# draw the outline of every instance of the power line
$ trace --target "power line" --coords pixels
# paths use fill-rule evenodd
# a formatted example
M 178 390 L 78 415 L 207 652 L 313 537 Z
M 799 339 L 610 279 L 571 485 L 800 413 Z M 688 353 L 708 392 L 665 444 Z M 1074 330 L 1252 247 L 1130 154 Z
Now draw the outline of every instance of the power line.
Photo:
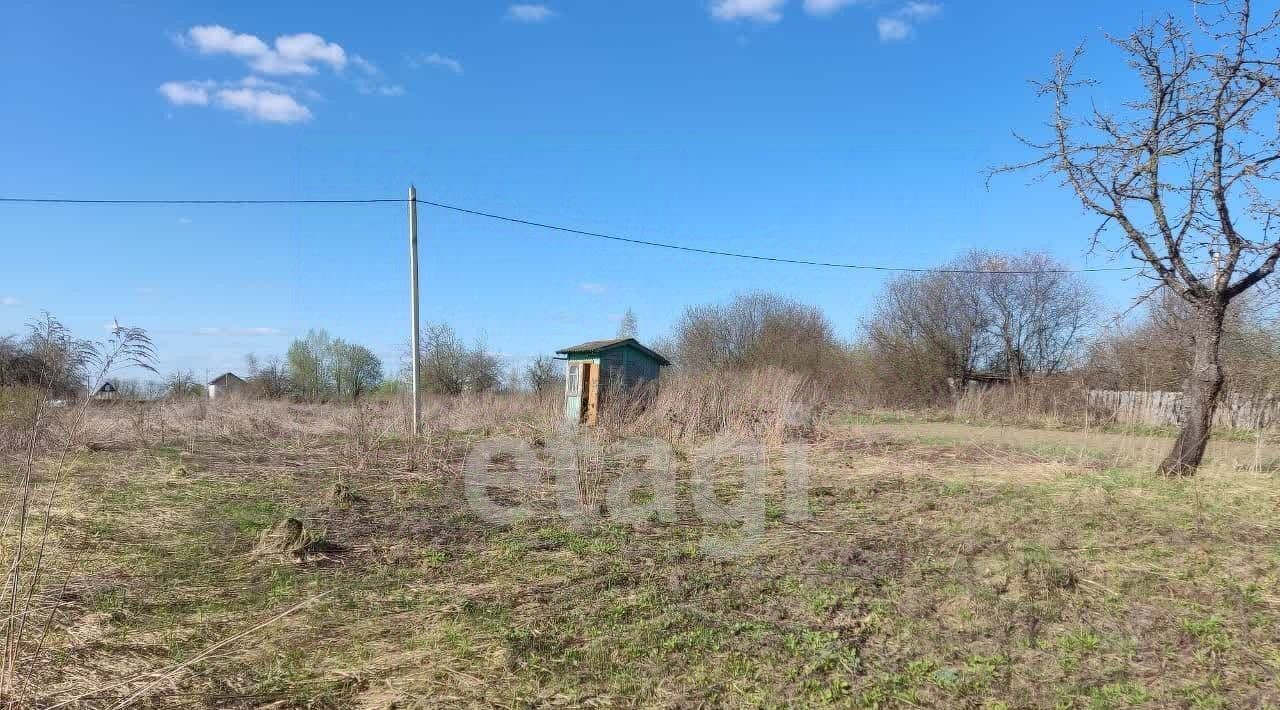
M 56 198 L 0 197 L 0 202 L 9 203 L 60 204 L 85 205 L 271 205 L 294 204 L 365 204 L 406 202 L 404 198 L 350 199 L 78 199 Z
M 1140 270 L 1141 266 L 1097 267 L 1070 269 L 1015 270 L 906 267 L 845 263 L 764 255 L 696 247 L 686 245 L 648 240 L 580 229 L 520 218 L 428 200 L 418 199 L 417 203 L 455 212 L 515 224 L 585 237 L 699 254 L 758 261 L 837 269 L 908 273 L 991 274 L 1082 273 L 1116 272 Z M 404 198 L 347 199 L 216 200 L 198 199 L 78 199 L 54 198 L 0 197 L 0 203 L 67 204 L 80 205 L 271 205 L 294 204 L 359 204 L 404 203 Z
M 1016 274 L 1051 273 L 1078 273 L 1137 270 L 1143 267 L 1100 267 L 1076 269 L 1014 270 L 988 270 L 904 267 L 842 263 L 760 255 L 709 249 L 639 239 L 583 230 L 524 219 L 505 216 L 452 205 L 424 200 L 418 200 L 422 204 L 462 213 L 501 221 L 588 237 L 661 248 L 726 257 L 800 265 L 845 269 L 916 273 L 993 273 Z

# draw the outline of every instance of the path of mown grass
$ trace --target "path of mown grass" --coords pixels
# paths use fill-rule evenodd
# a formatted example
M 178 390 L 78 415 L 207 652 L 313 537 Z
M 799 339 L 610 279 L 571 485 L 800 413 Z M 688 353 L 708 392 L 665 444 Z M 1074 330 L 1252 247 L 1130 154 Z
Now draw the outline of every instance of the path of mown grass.
M 952 707 L 1276 707 L 1280 697 L 1280 480 L 1256 473 L 1173 482 L 1067 455 L 1045 475 L 1053 450 L 1024 455 L 939 440 L 865 438 L 837 429 L 815 447 L 810 521 L 792 525 L 771 513 L 763 542 L 747 556 L 721 561 L 702 552 L 697 522 L 577 529 L 551 517 L 504 528 L 483 524 L 462 507 L 453 460 L 446 456 L 428 473 L 403 474 L 388 455 L 366 471 L 351 471 L 341 442 L 311 442 L 306 446 L 194 442 L 188 451 L 172 448 L 90 454 L 76 462 L 70 499 L 61 502 L 52 578 L 70 580 L 58 626 L 47 643 L 55 652 L 32 685 L 47 698 L 65 699 L 141 671 L 175 664 L 306 599 L 314 603 L 182 672 L 147 701 L 157 706 L 398 707 L 546 705 Z M 297 515 L 336 549 L 302 565 L 250 555 L 259 531 L 285 515 Z M 330 510 L 324 496 L 340 475 L 364 500 Z M 96 707 L 123 690 L 104 690 L 85 701 Z

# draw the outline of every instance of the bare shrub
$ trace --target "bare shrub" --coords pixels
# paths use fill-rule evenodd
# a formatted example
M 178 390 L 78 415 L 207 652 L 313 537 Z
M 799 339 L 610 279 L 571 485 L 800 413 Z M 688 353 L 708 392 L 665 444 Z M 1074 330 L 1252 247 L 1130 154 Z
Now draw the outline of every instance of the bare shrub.
M 23 452 L 31 448 L 44 449 L 37 438 L 43 433 L 47 433 L 47 429 L 33 429 L 31 425 L 38 409 L 47 398 L 47 393 L 39 388 L 28 386 L 0 386 L 0 455 Z M 44 414 L 47 419 L 56 415 L 52 411 Z
M 812 425 L 818 404 L 815 387 L 803 376 L 778 368 L 763 368 L 742 372 L 713 372 L 683 374 L 664 381 L 655 399 L 634 418 L 631 431 L 660 436 L 673 441 L 690 441 L 725 433 L 732 433 L 762 441 L 779 442 L 807 432 Z
M 175 370 L 165 379 L 164 388 L 165 396 L 172 399 L 187 399 L 205 396 L 205 387 L 195 376 L 194 372 L 190 370 Z
M 265 360 L 261 360 L 252 353 L 246 356 L 247 384 L 246 395 L 274 399 L 283 399 L 290 396 L 296 388 L 283 361 L 277 356 L 270 357 Z
M 29 323 L 27 336 L 20 341 L 10 337 L 0 340 L 0 386 L 25 386 L 39 388 L 54 397 L 72 398 L 89 384 L 86 380 L 91 376 L 90 368 L 95 352 L 92 342 L 77 338 L 52 315 L 45 313 L 42 317 Z
M 901 405 L 936 405 L 950 400 L 952 394 L 979 375 L 993 375 L 1015 380 L 1060 373 L 1077 364 L 1097 302 L 1078 274 L 1067 273 L 1062 264 L 1043 254 L 1030 252 L 1018 255 L 974 251 L 929 273 L 903 275 L 889 280 L 864 325 L 870 370 L 886 399 Z
M 773 294 L 756 292 L 736 296 L 730 303 L 689 307 L 674 328 L 673 337 L 661 346 L 681 371 L 695 373 L 775 367 L 789 370 L 813 379 L 829 382 L 847 375 L 848 355 L 846 346 L 836 337 L 832 326 L 821 309 Z
M 1114 327 L 1091 345 L 1085 369 L 1091 385 L 1098 389 L 1178 391 L 1191 368 L 1195 316 L 1185 301 L 1165 289 L 1158 297 L 1150 300 L 1143 318 L 1134 325 Z M 1280 339 L 1275 332 L 1270 305 L 1243 293 L 1227 309 L 1221 348 L 1227 390 L 1237 392 L 1263 392 L 1280 390 Z

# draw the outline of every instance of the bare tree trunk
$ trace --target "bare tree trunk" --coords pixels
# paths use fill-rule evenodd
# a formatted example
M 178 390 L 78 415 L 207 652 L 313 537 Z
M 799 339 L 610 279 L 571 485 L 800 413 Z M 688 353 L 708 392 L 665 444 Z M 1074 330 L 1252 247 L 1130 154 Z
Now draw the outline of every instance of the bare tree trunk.
M 1181 406 L 1183 415 L 1182 428 L 1172 450 L 1160 465 L 1159 472 L 1166 475 L 1188 476 L 1194 474 L 1204 455 L 1225 377 L 1221 360 L 1220 347 L 1227 304 L 1215 300 L 1210 303 L 1196 303 L 1194 312 L 1196 319 L 1192 336 L 1194 353 L 1192 366 L 1185 381 Z

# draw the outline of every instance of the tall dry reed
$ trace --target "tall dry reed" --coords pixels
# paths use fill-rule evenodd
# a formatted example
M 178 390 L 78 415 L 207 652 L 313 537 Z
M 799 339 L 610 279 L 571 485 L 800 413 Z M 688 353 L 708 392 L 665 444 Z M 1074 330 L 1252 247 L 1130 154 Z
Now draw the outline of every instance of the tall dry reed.
M 814 386 L 802 376 L 775 367 L 739 372 L 714 372 L 705 374 L 678 376 L 662 381 L 657 394 L 647 406 L 633 413 L 633 419 L 625 431 L 660 436 L 673 441 L 690 442 L 728 433 L 773 443 L 806 434 L 811 429 L 821 397 Z

